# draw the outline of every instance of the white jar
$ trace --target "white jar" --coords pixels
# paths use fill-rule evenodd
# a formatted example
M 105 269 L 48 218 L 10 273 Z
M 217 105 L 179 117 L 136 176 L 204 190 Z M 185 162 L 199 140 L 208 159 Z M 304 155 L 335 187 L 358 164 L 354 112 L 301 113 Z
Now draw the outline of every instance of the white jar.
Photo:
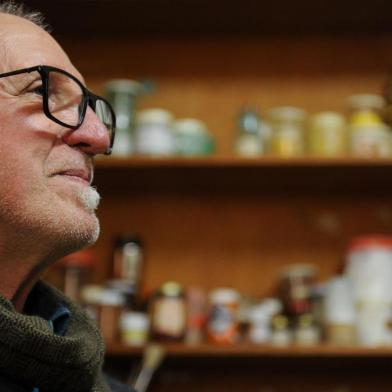
M 147 341 L 148 337 L 149 325 L 150 325 L 148 316 L 144 313 L 138 312 L 123 312 L 121 316 L 120 321 L 121 339 L 124 344 L 131 346 L 140 346 L 144 345 Z
M 165 156 L 173 154 L 174 150 L 174 140 L 172 127 L 173 117 L 171 113 L 162 109 L 147 109 L 138 113 L 137 118 L 137 123 L 135 131 L 135 136 L 136 152 L 140 154 L 151 155 Z

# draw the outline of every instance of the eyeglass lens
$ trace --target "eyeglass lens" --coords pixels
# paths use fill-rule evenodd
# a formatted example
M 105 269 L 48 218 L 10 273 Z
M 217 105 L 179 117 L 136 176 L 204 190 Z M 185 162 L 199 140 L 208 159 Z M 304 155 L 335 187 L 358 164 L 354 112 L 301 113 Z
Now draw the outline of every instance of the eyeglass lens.
M 84 101 L 84 93 L 80 85 L 74 80 L 65 74 L 55 71 L 50 71 L 48 74 L 48 106 L 50 114 L 59 121 L 71 126 L 78 126 L 82 118 L 86 103 Z M 111 109 L 105 101 L 97 98 L 93 109 L 100 120 L 106 127 L 109 133 L 109 137 L 111 141 L 113 140 L 114 126 L 114 120 Z
M 70 126 L 75 126 L 79 125 L 82 113 L 83 99 L 83 92 L 78 83 L 66 75 L 55 71 L 50 71 L 48 74 L 48 107 L 51 115 L 58 120 Z

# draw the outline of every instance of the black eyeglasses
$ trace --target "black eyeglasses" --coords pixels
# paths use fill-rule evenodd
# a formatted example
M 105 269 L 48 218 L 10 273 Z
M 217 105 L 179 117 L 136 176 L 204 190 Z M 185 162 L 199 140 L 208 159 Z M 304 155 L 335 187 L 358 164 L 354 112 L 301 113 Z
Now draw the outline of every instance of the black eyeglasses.
M 0 74 L 0 78 L 18 75 L 25 73 L 38 72 L 41 77 L 42 84 L 35 89 L 36 93 L 42 95 L 43 103 L 43 110 L 45 115 L 54 122 L 67 128 L 75 130 L 83 123 L 88 105 L 94 111 L 99 119 L 106 127 L 108 131 L 110 140 L 110 148 L 104 153 L 108 156 L 111 152 L 115 135 L 116 120 L 114 111 L 107 100 L 90 92 L 78 79 L 71 74 L 61 69 L 44 65 L 40 65 Z

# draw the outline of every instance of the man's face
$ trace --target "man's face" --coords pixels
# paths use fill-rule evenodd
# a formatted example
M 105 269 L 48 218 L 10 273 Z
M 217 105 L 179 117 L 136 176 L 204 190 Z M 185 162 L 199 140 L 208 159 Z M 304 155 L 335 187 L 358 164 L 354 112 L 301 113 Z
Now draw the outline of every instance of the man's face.
M 83 123 L 75 132 L 53 122 L 45 116 L 42 110 L 42 97 L 36 93 L 41 83 L 38 73 L 35 73 L 0 79 L 0 242 L 11 234 L 17 233 L 44 248 L 50 246 L 64 248 L 58 252 L 63 253 L 75 250 L 96 240 L 99 232 L 99 225 L 94 211 L 98 204 L 99 196 L 90 185 L 92 178 L 92 156 L 105 151 L 109 144 L 109 138 L 106 130 L 90 108 Z M 66 55 L 50 35 L 31 23 L 17 17 L 0 14 L 0 73 L 42 64 L 54 66 L 65 70 L 82 80 L 81 76 Z

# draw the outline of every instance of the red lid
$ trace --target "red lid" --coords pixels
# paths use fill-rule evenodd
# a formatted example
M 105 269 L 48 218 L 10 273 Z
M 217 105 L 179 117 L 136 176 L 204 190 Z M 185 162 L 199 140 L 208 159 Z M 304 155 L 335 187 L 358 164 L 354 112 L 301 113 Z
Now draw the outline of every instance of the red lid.
M 367 235 L 355 237 L 349 242 L 348 247 L 350 251 L 355 250 L 372 247 L 378 247 L 392 249 L 392 236 L 385 235 L 381 234 L 375 234 L 373 235 Z
M 89 248 L 76 252 L 66 256 L 57 262 L 57 266 L 61 268 L 74 267 L 89 268 L 93 267 L 94 263 L 93 251 Z

